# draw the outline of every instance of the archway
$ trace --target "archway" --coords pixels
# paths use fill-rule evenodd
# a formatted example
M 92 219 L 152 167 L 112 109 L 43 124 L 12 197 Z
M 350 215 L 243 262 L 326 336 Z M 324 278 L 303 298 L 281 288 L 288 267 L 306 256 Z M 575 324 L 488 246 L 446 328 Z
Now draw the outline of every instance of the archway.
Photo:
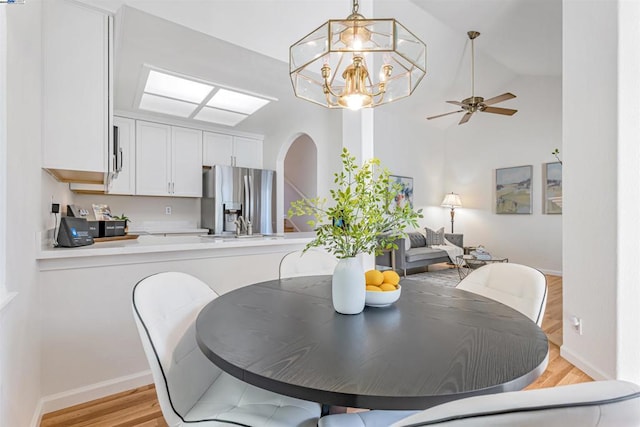
M 307 222 L 310 218 L 302 217 L 286 218 L 291 202 L 303 198 L 310 198 L 317 197 L 317 148 L 315 143 L 309 135 L 305 134 L 299 134 L 290 145 L 285 155 L 283 165 L 283 209 L 285 217 L 284 222 L 284 232 L 296 232 L 313 231 Z

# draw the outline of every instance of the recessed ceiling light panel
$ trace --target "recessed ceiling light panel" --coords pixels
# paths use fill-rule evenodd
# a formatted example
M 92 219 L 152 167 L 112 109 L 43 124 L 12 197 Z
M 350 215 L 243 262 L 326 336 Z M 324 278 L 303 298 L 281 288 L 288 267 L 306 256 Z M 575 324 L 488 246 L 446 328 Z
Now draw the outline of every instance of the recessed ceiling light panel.
M 269 100 L 225 89 L 219 89 L 207 104 L 209 106 L 231 111 L 247 114 L 252 114 L 270 102 Z
M 197 106 L 196 104 L 181 101 L 145 93 L 142 96 L 139 109 L 151 111 L 182 117 L 188 117 L 193 113 Z
M 163 96 L 196 103 L 201 103 L 205 98 L 214 88 L 213 86 L 187 79 L 182 78 L 150 69 L 144 92 Z
M 218 109 L 214 108 L 211 108 L 204 106 L 193 119 L 199 120 L 231 126 L 235 126 L 242 121 L 248 117 L 248 115 Z

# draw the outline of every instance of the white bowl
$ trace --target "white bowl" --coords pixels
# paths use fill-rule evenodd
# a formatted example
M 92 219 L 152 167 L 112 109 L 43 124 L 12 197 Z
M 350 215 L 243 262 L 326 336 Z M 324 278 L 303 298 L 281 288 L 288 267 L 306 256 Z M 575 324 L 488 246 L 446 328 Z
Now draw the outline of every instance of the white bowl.
M 365 305 L 373 307 L 382 307 L 390 305 L 397 301 L 399 299 L 401 292 L 401 286 L 397 284 L 397 289 L 394 291 L 384 291 L 380 292 L 376 291 L 366 291 L 365 301 Z

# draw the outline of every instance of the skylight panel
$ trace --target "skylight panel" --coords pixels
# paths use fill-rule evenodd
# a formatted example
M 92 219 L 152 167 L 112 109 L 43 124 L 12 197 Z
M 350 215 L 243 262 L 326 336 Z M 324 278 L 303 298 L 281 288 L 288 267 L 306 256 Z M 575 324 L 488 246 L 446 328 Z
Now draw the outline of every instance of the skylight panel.
M 198 105 L 186 102 L 145 93 L 142 96 L 139 108 L 145 110 L 151 111 L 182 117 L 189 117 L 195 110 Z
M 193 119 L 200 120 L 231 126 L 235 126 L 243 120 L 248 117 L 247 115 L 228 111 L 220 110 L 215 108 L 211 108 L 204 106 L 200 111 Z
M 201 103 L 215 87 L 213 86 L 167 74 L 159 72 L 154 70 L 150 70 L 145 87 L 144 92 L 196 103 Z
M 225 89 L 219 89 L 207 104 L 209 106 L 231 111 L 247 114 L 252 114 L 270 102 L 269 100 L 238 92 Z

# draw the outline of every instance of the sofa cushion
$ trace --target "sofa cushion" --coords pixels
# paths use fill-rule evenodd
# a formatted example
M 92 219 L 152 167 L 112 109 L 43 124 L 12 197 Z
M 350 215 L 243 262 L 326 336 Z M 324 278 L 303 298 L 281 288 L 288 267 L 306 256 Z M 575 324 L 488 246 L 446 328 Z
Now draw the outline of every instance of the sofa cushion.
M 444 236 L 444 227 L 442 227 L 436 231 L 432 230 L 425 226 L 426 238 L 426 246 L 441 245 L 445 245 Z
M 426 241 L 426 239 L 424 235 L 418 232 L 409 232 L 408 236 L 410 240 L 410 247 L 413 248 L 423 247 L 427 246 Z
M 429 260 L 447 256 L 447 252 L 443 250 L 426 247 L 421 247 L 419 248 L 411 248 L 406 254 L 406 262 L 410 263 L 418 261 Z

